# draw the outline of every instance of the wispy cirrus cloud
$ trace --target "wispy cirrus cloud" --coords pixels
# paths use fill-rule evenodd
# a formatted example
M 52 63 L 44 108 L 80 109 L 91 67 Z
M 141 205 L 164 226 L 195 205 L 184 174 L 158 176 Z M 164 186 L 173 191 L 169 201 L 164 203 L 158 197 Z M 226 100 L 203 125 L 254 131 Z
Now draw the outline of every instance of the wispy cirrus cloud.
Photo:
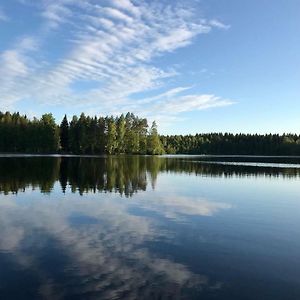
M 45 0 L 39 3 L 31 3 L 43 20 L 36 36 L 28 37 L 23 43 L 0 54 L 1 59 L 6 67 L 1 71 L 6 73 L 6 81 L 0 83 L 0 97 L 4 103 L 17 103 L 26 99 L 31 99 L 42 105 L 52 104 L 75 108 L 91 113 L 111 113 L 131 110 L 155 118 L 158 108 L 164 115 L 174 115 L 186 111 L 229 105 L 234 102 L 211 95 L 191 94 L 179 95 L 179 92 L 188 90 L 180 87 L 162 92 L 157 90 L 167 89 L 169 80 L 178 76 L 179 71 L 172 66 L 166 67 L 157 66 L 156 59 L 193 43 L 197 36 L 208 33 L 214 28 L 228 29 L 221 21 L 197 18 L 192 8 L 177 4 L 168 5 L 158 1 L 141 1 L 119 0 L 95 2 L 91 0 L 78 1 L 70 0 L 49 1 Z M 55 60 L 47 59 L 40 61 L 47 49 L 48 37 L 53 38 L 53 31 L 60 34 L 56 42 L 68 49 Z M 145 92 L 157 93 L 145 108 Z M 40 41 L 39 49 L 35 43 L 36 39 Z M 38 51 L 32 56 L 32 50 Z
M 183 94 L 192 89 L 192 87 L 178 87 L 166 91 L 153 97 L 148 98 L 140 100 L 145 104 L 150 104 L 153 111 L 158 111 L 171 114 L 176 114 L 187 111 L 196 110 L 202 110 L 214 107 L 220 107 L 234 104 L 234 101 L 227 99 L 220 98 L 214 95 L 206 94 L 194 94 L 190 92 L 187 94 Z
M 0 52 L 0 62 L 1 66 L 0 73 L 1 78 L 0 89 L 0 95 L 2 99 L 3 103 L 2 103 L 5 108 L 8 109 L 16 102 L 22 100 L 22 92 L 27 93 L 24 85 L 26 81 L 27 76 L 31 76 L 36 66 L 34 60 L 30 57 L 29 52 L 36 51 L 38 47 L 35 39 L 29 36 L 25 36 L 18 39 L 15 45 L 10 49 Z
M 9 19 L 8 15 L 4 12 L 3 8 L 0 7 L 0 21 L 9 21 Z
M 220 107 L 235 104 L 232 100 L 223 99 L 214 95 L 207 95 L 189 94 L 191 95 L 180 96 L 173 99 L 168 100 L 158 106 L 159 111 L 170 112 L 170 111 L 174 114 L 189 111 L 209 109 L 208 108 Z
M 209 21 L 209 24 L 214 27 L 221 29 L 227 30 L 230 29 L 231 26 L 223 23 L 220 21 L 216 19 L 213 19 Z

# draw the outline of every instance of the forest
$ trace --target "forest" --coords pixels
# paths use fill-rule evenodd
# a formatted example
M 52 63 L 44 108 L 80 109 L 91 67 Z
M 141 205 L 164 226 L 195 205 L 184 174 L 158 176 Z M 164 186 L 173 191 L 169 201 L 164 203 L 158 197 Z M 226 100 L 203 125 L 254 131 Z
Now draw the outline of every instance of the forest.
M 190 135 L 159 135 L 155 121 L 149 128 L 147 119 L 138 117 L 131 113 L 118 116 L 94 117 L 86 116 L 83 112 L 79 117 L 74 115 L 69 122 L 65 114 L 61 123 L 57 124 L 52 114 L 45 114 L 40 118 L 31 119 L 19 113 L 0 112 L 0 153 L 37 153 L 42 154 L 55 153 L 78 154 L 148 154 L 152 155 L 163 154 L 200 154 L 223 155 L 300 155 L 300 135 L 294 134 L 269 134 L 263 135 L 251 134 L 214 133 Z
M 32 120 L 18 113 L 0 113 L 0 152 L 5 153 L 60 153 L 83 154 L 160 154 L 164 153 L 155 121 L 149 129 L 147 119 L 136 117 L 134 114 L 130 113 L 116 117 L 91 117 L 87 116 L 83 113 L 78 117 L 74 115 L 70 123 L 65 115 L 60 125 L 56 124 L 52 114 L 44 114 L 40 119 L 34 118 Z
M 241 134 L 219 133 L 210 133 L 208 134 L 184 135 L 161 136 L 161 141 L 166 153 L 173 154 L 199 154 L 222 155 L 300 155 L 300 135 L 292 134 L 285 134 L 281 135 L 277 134 L 267 134 L 263 135 L 253 134 Z

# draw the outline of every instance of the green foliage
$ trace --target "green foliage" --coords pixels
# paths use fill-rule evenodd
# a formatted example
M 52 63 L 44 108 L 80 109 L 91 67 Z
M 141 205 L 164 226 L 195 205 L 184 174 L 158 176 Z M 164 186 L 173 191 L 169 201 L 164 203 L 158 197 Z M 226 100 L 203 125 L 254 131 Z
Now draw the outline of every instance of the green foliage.
M 285 134 L 281 135 L 275 134 L 260 135 L 254 134 L 247 134 L 211 133 L 209 134 L 184 135 L 161 136 L 160 138 L 166 152 L 170 154 L 201 154 L 224 155 L 300 155 L 300 136 L 295 134 Z
M 82 113 L 79 118 L 74 115 L 70 123 L 65 115 L 59 127 L 51 114 L 45 114 L 39 119 L 28 119 L 26 115 L 22 115 L 18 113 L 0 112 L 0 152 L 7 153 L 56 153 L 60 151 L 64 153 L 83 154 L 146 154 L 157 155 L 165 153 L 172 154 L 199 154 L 232 155 L 300 155 L 300 136 L 295 134 L 270 134 L 266 135 L 248 134 L 211 133 L 207 134 L 185 135 L 159 136 L 156 124 L 154 121 L 149 131 L 147 119 L 140 118 L 131 113 L 117 117 L 90 117 Z
M 126 124 L 125 119 L 123 114 L 117 119 L 116 123 L 117 129 L 117 147 L 118 153 L 125 153 L 125 146 L 124 139 L 126 131 Z
M 52 114 L 44 114 L 40 120 L 36 118 L 30 120 L 25 116 L 21 116 L 17 113 L 11 114 L 7 112 L 4 114 L 0 112 L 0 152 L 29 153 L 57 153 L 60 149 L 63 153 L 84 154 L 147 154 L 145 153 L 159 154 L 163 152 L 161 147 L 157 147 L 160 143 L 156 127 L 148 137 L 148 124 L 146 119 L 140 118 L 131 113 L 117 117 L 90 117 L 82 113 L 79 118 L 75 115 L 69 123 L 65 114 L 60 126 L 57 126 Z M 150 144 L 151 150 L 148 149 Z
M 55 122 L 52 114 L 44 114 L 40 120 L 36 119 L 30 120 L 25 116 L 22 116 L 18 113 L 9 114 L 9 112 L 3 113 L 0 112 L 0 152 L 9 152 L 44 153 L 54 153 L 58 151 L 59 147 L 59 129 Z
M 107 139 L 106 150 L 108 154 L 113 154 L 116 152 L 117 146 L 117 135 L 116 124 L 114 118 L 111 116 L 109 119 L 108 116 L 106 120 L 107 124 Z
M 159 155 L 164 153 L 164 150 L 158 134 L 156 122 L 154 121 L 152 124 L 148 138 L 148 153 L 154 155 Z

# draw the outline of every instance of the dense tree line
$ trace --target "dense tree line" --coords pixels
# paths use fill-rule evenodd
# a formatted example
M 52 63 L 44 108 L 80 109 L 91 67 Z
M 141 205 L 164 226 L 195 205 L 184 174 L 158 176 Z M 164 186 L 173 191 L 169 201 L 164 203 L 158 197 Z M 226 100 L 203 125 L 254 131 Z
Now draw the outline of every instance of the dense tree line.
M 212 133 L 210 134 L 183 135 L 161 136 L 161 141 L 166 152 L 170 154 L 200 154 L 223 155 L 300 155 L 300 136 L 295 134 L 282 134 L 284 135 L 274 134 L 261 135 L 255 134 L 246 134 Z
M 69 124 L 65 116 L 60 126 L 60 134 L 61 148 L 63 152 L 70 152 L 80 154 L 95 154 L 99 153 L 116 154 L 161 154 L 164 152 L 158 135 L 156 123 L 154 122 L 149 130 L 147 119 L 138 117 L 131 113 L 127 113 L 126 116 L 122 115 L 118 117 L 96 117 L 92 118 L 82 113 L 79 118 L 73 117 Z
M 59 129 L 55 122 L 54 117 L 50 114 L 44 114 L 40 119 L 34 118 L 30 121 L 28 118 L 17 113 L 10 114 L 9 112 L 3 113 L 0 112 L 0 152 L 9 152 L 46 153 L 56 152 L 59 148 Z
M 147 119 L 138 117 L 131 113 L 115 117 L 93 117 L 87 116 L 83 113 L 78 117 L 74 115 L 70 122 L 64 117 L 60 125 L 56 124 L 52 114 L 45 114 L 39 119 L 35 118 L 30 119 L 17 113 L 0 113 L 0 152 L 9 153 L 61 153 L 84 154 L 161 154 L 165 153 L 176 154 L 254 155 L 300 155 L 300 136 L 295 134 L 285 134 L 281 135 L 275 134 L 262 135 L 252 134 L 239 134 L 219 133 L 188 135 L 159 136 L 155 121 L 149 129 Z
M 39 119 L 36 118 L 30 119 L 17 113 L 12 114 L 8 112 L 4 113 L 0 113 L 0 152 L 27 153 L 58 153 L 56 152 L 79 154 L 119 154 L 123 153 L 132 154 L 162 154 L 164 151 L 160 141 L 155 121 L 149 129 L 147 119 L 137 117 L 131 113 L 117 117 L 90 117 L 82 113 L 79 118 L 75 115 L 70 122 L 64 117 L 60 125 L 56 124 L 52 114 L 45 114 Z

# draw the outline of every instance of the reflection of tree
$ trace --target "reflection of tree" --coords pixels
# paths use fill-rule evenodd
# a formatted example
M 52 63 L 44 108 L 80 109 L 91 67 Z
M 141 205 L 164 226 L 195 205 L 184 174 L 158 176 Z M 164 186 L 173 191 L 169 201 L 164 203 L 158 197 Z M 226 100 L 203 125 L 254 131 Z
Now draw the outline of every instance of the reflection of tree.
M 60 158 L 49 157 L 37 158 L 25 158 L 0 158 L 0 191 L 6 194 L 10 192 L 16 193 L 21 190 L 24 190 L 29 187 L 35 188 L 39 188 L 44 193 L 48 193 L 52 190 L 54 183 L 58 177 L 60 166 Z
M 80 194 L 87 192 L 117 192 L 123 195 L 130 196 L 140 190 L 145 190 L 147 186 L 145 157 L 123 156 L 118 157 L 112 156 L 103 158 L 63 158 L 61 166 L 61 174 L 67 171 L 67 180 L 71 186 L 74 193 L 77 189 Z M 60 180 L 63 190 L 65 186 L 65 181 Z
M 281 176 L 288 177 L 292 177 L 299 176 L 300 172 L 300 168 L 288 168 L 266 167 L 257 167 L 253 166 L 228 164 L 208 163 L 204 161 L 197 160 L 186 158 L 164 158 L 166 159 L 165 163 L 161 164 L 160 171 L 165 171 L 170 172 L 190 174 L 205 176 L 216 177 L 231 177 L 235 176 L 242 177 L 256 176 L 277 177 Z
M 68 183 L 68 162 L 65 158 L 61 159 L 60 167 L 59 178 L 60 183 L 62 188 L 63 193 L 65 193 Z
M 148 180 L 155 189 L 158 173 L 163 172 L 180 173 L 214 177 L 251 176 L 269 176 L 276 177 L 280 176 L 289 177 L 299 176 L 300 169 L 292 168 L 278 168 L 256 167 L 237 165 L 224 165 L 205 163 L 186 158 L 147 156 L 135 156 L 121 155 L 119 156 L 95 157 L 52 157 L 0 158 L 0 191 L 6 194 L 10 192 L 16 193 L 29 187 L 36 188 L 40 188 L 41 192 L 46 193 L 51 191 L 56 181 L 59 181 L 63 192 L 65 192 L 68 185 L 69 184 L 73 193 L 77 191 L 81 194 L 88 192 L 111 192 L 120 193 L 121 195 L 130 196 L 137 192 L 146 190 Z
M 159 158 L 154 156 L 150 156 L 147 160 L 147 170 L 150 175 L 152 188 L 154 189 L 155 187 L 158 174 L 163 167 L 165 160 L 164 158 Z

